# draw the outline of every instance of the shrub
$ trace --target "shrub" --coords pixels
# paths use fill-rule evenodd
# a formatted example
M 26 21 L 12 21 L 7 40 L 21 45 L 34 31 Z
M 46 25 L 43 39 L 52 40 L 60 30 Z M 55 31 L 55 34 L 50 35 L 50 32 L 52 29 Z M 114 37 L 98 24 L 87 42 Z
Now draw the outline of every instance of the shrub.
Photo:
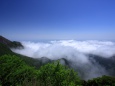
M 8 55 L 4 55 L 0 57 L 0 77 L 1 83 L 3 86 L 6 85 L 4 86 L 13 85 L 15 86 L 17 84 L 21 84 L 25 79 L 29 80 L 33 78 L 35 78 L 35 77 L 37 73 L 33 67 L 30 67 L 24 63 L 21 59 L 15 56 Z
M 67 67 L 63 66 L 58 62 L 56 63 L 51 63 L 53 64 L 50 63 L 49 65 L 49 63 L 41 67 L 38 72 L 38 80 L 40 81 L 41 85 L 42 86 L 76 86 L 81 84 L 81 82 L 78 76 L 77 77 L 77 73 L 72 70 L 68 69 Z

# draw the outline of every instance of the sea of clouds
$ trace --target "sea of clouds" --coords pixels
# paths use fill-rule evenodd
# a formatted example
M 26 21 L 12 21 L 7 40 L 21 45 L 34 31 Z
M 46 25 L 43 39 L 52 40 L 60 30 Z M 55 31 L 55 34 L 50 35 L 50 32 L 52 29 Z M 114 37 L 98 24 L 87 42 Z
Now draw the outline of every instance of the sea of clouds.
M 115 43 L 110 41 L 99 41 L 95 40 L 85 41 L 67 40 L 62 40 L 58 41 L 42 42 L 21 42 L 24 47 L 24 49 L 12 49 L 12 51 L 13 51 L 20 54 L 28 56 L 33 58 L 37 58 L 46 57 L 52 60 L 56 60 L 59 59 L 64 58 L 71 62 L 71 67 L 77 70 L 78 67 L 80 69 L 80 73 L 83 73 L 78 75 L 81 75 L 79 76 L 86 80 L 97 77 L 103 75 L 108 75 L 108 73 L 106 69 L 99 64 L 92 58 L 92 59 L 93 60 L 89 59 L 88 54 L 91 54 L 103 57 L 104 58 L 110 58 L 110 57 L 115 55 Z

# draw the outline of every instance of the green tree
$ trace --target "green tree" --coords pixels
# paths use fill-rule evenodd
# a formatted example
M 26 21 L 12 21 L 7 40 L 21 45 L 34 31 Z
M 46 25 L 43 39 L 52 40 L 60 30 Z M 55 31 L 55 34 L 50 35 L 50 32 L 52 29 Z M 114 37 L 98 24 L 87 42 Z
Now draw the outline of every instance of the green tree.
M 40 80 L 41 86 L 76 86 L 81 84 L 81 82 L 77 74 L 77 73 L 72 70 L 68 69 L 67 67 L 63 66 L 58 62 L 56 63 L 51 63 L 53 64 L 50 63 L 49 65 L 49 63 L 41 67 L 38 72 L 38 80 Z
M 1 83 L 3 86 L 7 86 L 14 85 L 15 86 L 17 84 L 21 84 L 25 79 L 30 80 L 33 78 L 35 78 L 37 73 L 33 67 L 30 67 L 24 63 L 21 59 L 16 56 L 12 55 L 14 56 L 10 55 L 4 55 L 0 57 L 0 77 Z

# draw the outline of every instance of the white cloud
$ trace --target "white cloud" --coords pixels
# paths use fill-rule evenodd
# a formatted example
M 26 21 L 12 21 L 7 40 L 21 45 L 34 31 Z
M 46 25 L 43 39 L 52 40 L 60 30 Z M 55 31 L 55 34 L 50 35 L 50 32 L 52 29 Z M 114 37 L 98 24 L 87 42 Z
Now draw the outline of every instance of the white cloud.
M 75 68 L 77 67 L 81 68 L 81 70 L 85 71 L 84 78 L 84 79 L 88 80 L 87 79 L 93 78 L 104 74 L 107 74 L 106 70 L 101 66 L 98 63 L 94 62 L 96 64 L 94 64 L 90 61 L 88 56 L 85 54 L 92 54 L 101 56 L 105 58 L 108 58 L 114 55 L 115 55 L 115 44 L 114 42 L 106 41 L 98 41 L 94 40 L 86 41 L 67 40 L 62 40 L 58 41 L 51 41 L 46 43 L 40 42 L 35 43 L 33 42 L 22 42 L 22 44 L 23 44 L 25 48 L 21 50 L 17 49 L 13 50 L 14 52 L 18 53 L 35 58 L 37 58 L 46 57 L 50 59 L 55 60 L 63 58 L 66 58 L 67 60 L 72 62 L 72 63 L 71 67 Z

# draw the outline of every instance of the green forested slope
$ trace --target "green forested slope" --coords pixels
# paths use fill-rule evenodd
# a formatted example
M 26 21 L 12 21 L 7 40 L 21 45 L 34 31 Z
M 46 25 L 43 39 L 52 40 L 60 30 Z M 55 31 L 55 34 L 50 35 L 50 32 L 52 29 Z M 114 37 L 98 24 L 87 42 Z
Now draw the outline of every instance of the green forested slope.
M 59 62 L 49 63 L 45 65 L 41 61 L 40 59 L 35 59 L 12 52 L 9 47 L 5 44 L 0 42 L 0 86 L 115 86 L 115 77 L 105 76 L 100 77 L 92 79 L 87 81 L 81 80 L 80 79 L 77 74 L 78 73 L 74 71 L 65 66 L 62 66 Z M 49 62 L 51 62 L 50 60 Z

